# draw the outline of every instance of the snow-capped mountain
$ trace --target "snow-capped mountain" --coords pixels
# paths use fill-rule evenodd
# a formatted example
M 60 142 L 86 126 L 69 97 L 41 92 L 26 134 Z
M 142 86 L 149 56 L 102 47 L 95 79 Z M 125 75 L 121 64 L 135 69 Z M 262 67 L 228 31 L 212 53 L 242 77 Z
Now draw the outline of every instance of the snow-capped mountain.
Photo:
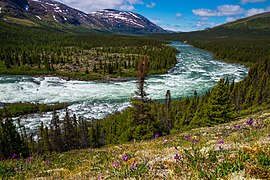
M 90 29 L 101 31 L 120 33 L 133 33 L 137 34 L 144 33 L 167 33 L 162 28 L 154 24 L 146 18 L 141 15 L 132 12 L 112 10 L 109 9 L 103 10 L 88 14 L 83 12 L 67 6 L 59 2 L 52 0 L 0 0 L 0 14 L 5 14 L 3 15 L 19 18 L 25 18 L 29 20 L 33 21 L 37 23 L 42 22 L 47 22 L 55 24 L 66 25 L 81 26 Z
M 154 24 L 146 18 L 144 16 L 131 12 L 113 10 L 109 9 L 104 9 L 106 10 L 101 10 L 93 13 L 89 15 L 91 16 L 106 27 L 110 29 L 111 30 L 116 31 L 120 30 L 126 32 L 124 31 L 129 31 L 144 32 L 155 33 L 166 32 L 166 31 Z

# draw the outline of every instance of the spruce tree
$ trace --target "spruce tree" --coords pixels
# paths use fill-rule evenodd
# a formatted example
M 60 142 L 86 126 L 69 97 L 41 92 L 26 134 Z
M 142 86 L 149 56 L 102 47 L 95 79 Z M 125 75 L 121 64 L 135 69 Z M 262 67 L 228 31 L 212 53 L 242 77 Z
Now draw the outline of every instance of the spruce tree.
M 224 81 L 224 79 L 221 79 L 213 90 L 208 100 L 208 103 L 206 107 L 205 113 L 207 121 L 207 125 L 218 124 L 228 122 L 232 119 L 234 107 L 232 100 L 229 93 L 229 88 Z
M 25 157 L 29 156 L 29 152 L 28 148 L 24 142 L 22 140 L 19 134 L 16 130 L 16 128 L 13 122 L 12 118 L 5 118 L 4 120 L 0 119 L 0 158 L 7 158 L 12 157 L 12 154 L 16 154 L 18 156 L 22 155 L 21 156 Z
M 146 113 L 145 112 L 146 108 L 145 103 L 149 101 L 148 97 L 147 99 L 147 94 L 145 91 L 145 80 L 147 75 L 148 69 L 148 59 L 145 57 L 140 59 L 137 70 L 137 89 L 135 92 L 136 97 L 132 100 L 132 105 L 134 108 L 133 117 L 133 121 L 135 124 L 139 124 L 143 122 L 145 118 Z

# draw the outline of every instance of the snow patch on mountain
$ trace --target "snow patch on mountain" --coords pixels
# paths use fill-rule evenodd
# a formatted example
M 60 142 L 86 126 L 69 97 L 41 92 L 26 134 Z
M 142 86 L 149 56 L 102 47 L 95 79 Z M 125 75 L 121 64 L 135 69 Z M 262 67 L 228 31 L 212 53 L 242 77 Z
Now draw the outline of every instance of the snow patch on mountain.
M 40 21 L 42 18 L 40 16 L 36 15 L 36 16 Z
M 56 18 L 56 17 L 57 16 L 53 15 L 54 20 L 57 22 L 59 22 Z
M 110 9 L 106 9 L 102 10 L 92 13 L 88 14 L 65 5 L 60 2 L 52 0 L 24 0 L 28 3 L 20 7 L 22 9 L 15 9 L 19 7 L 11 5 L 13 2 L 8 1 L 2 4 L 0 0 L 0 13 L 3 13 L 12 11 L 16 12 L 13 14 L 21 13 L 20 17 L 25 18 L 32 16 L 33 17 L 40 21 L 47 21 L 49 22 L 54 21 L 60 24 L 67 25 L 81 26 L 93 30 L 97 30 L 106 32 L 119 33 L 141 34 L 148 33 L 162 33 L 167 32 L 151 22 L 146 18 L 138 14 L 128 11 L 121 11 Z M 10 8 L 9 10 L 3 11 L 6 7 Z M 9 5 L 11 6 L 5 6 L 5 4 Z M 28 16 L 24 16 L 25 13 Z

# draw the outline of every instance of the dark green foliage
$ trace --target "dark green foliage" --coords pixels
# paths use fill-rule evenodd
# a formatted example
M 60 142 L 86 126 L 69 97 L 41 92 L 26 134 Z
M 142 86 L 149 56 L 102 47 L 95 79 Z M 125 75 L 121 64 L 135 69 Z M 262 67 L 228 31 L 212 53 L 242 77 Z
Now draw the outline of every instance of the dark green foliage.
M 270 157 L 268 155 L 264 154 L 260 154 L 260 156 L 259 154 L 257 158 L 259 163 L 263 166 L 270 166 Z
M 224 82 L 224 79 L 221 79 L 218 83 L 217 85 L 212 91 L 211 95 L 205 108 L 206 108 L 205 113 L 206 117 L 205 117 L 207 122 L 206 123 L 210 125 L 215 124 L 219 124 L 228 122 L 232 119 L 232 115 L 234 108 L 231 97 L 230 96 L 229 87 L 229 83 Z
M 3 179 L 7 179 L 15 175 L 16 173 L 16 172 L 12 164 L 8 164 L 0 163 L 0 178 Z
M 0 159 L 5 158 L 19 158 L 20 156 L 25 157 L 27 157 L 29 154 L 28 148 L 25 143 L 21 138 L 19 134 L 16 130 L 16 128 L 11 118 L 7 118 L 3 119 L 0 119 Z

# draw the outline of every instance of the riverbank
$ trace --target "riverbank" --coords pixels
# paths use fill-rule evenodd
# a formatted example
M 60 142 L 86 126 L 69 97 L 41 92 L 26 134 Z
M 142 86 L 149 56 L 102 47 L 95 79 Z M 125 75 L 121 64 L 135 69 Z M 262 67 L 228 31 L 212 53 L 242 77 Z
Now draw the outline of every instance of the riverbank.
M 126 81 L 131 78 L 136 78 L 136 74 L 135 70 L 134 70 L 127 72 L 122 72 L 121 75 L 117 74 L 109 74 L 89 73 L 87 74 L 83 72 L 75 72 L 77 73 L 72 72 L 68 72 L 60 71 L 61 72 L 53 71 L 48 71 L 45 69 L 30 70 L 27 68 L 21 68 L 23 67 L 12 69 L 6 69 L 3 65 L 2 63 L 2 66 L 0 61 L 0 75 L 25 75 L 35 77 L 42 77 L 40 78 L 49 77 L 58 77 L 65 80 L 70 81 L 70 80 L 89 81 L 110 82 L 110 81 L 117 82 L 121 82 Z M 158 70 L 151 70 L 150 68 L 148 75 L 159 75 L 166 74 L 171 68 L 175 66 L 177 62 L 175 62 L 172 66 L 164 69 Z
M 26 103 L 1 103 L 0 101 L 0 106 L 3 108 L 0 108 L 0 118 L 11 117 L 17 117 L 27 115 L 33 113 L 42 113 L 57 110 L 63 109 L 68 106 L 67 105 L 62 103 L 51 105 L 42 104 Z

